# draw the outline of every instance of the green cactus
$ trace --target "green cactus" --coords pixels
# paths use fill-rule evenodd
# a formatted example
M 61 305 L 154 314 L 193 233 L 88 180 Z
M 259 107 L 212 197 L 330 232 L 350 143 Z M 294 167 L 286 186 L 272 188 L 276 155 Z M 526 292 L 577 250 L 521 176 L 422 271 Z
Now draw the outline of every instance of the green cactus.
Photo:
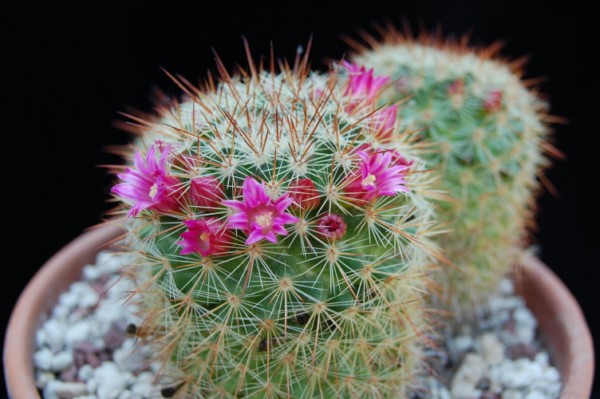
M 419 347 L 428 328 L 424 320 L 422 294 L 427 288 L 428 266 L 436 252 L 429 238 L 434 233 L 431 183 L 422 161 L 416 156 L 411 134 L 399 134 L 393 108 L 377 108 L 375 102 L 387 78 L 373 77 L 371 73 L 350 64 L 343 73 L 327 75 L 309 73 L 302 62 L 292 69 L 284 67 L 280 73 L 251 70 L 233 78 L 223 72 L 223 82 L 199 89 L 177 80 L 188 96 L 182 101 L 163 108 L 159 118 L 147 121 L 135 117 L 140 135 L 132 164 L 119 174 L 120 182 L 112 190 L 123 202 L 124 224 L 128 232 L 123 245 L 139 256 L 132 270 L 138 283 L 146 322 L 142 327 L 165 363 L 164 372 L 176 381 L 172 390 L 185 397 L 253 398 L 274 397 L 396 397 L 404 392 L 420 359 Z
M 446 268 L 438 275 L 443 289 L 442 298 L 459 311 L 467 311 L 489 293 L 501 278 L 510 271 L 522 248 L 528 244 L 527 230 L 534 224 L 535 197 L 543 170 L 550 162 L 545 154 L 558 152 L 548 143 L 547 104 L 521 80 L 518 63 L 511 64 L 495 57 L 495 47 L 482 50 L 470 49 L 465 45 L 425 37 L 416 41 L 396 32 L 391 32 L 379 43 L 369 37 L 370 48 L 359 48 L 353 60 L 374 69 L 376 73 L 391 76 L 393 83 L 382 97 L 384 101 L 403 102 L 397 115 L 403 127 L 419 131 L 423 143 L 430 145 L 430 151 L 424 155 L 428 167 L 440 170 L 439 188 L 450 194 L 450 201 L 438 203 L 438 219 L 452 231 L 440 237 L 438 242 L 444 253 L 457 268 Z

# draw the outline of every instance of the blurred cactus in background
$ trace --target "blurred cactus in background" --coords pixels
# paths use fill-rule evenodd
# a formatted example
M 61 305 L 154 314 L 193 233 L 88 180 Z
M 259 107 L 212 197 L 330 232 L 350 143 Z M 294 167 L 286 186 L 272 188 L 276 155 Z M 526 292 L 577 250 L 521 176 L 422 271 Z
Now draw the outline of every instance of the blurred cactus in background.
M 534 225 L 535 195 L 544 179 L 542 172 L 549 163 L 547 154 L 559 155 L 549 142 L 547 103 L 521 79 L 521 62 L 505 62 L 496 56 L 498 46 L 478 50 L 467 47 L 466 40 L 456 43 L 425 35 L 417 40 L 391 29 L 381 41 L 365 34 L 366 47 L 354 42 L 357 52 L 351 59 L 393 79 L 389 88 L 381 97 L 381 103 L 400 103 L 396 116 L 404 129 L 418 131 L 422 143 L 429 145 L 429 151 L 423 155 L 428 167 L 440 171 L 439 187 L 451 197 L 449 201 L 438 203 L 438 219 L 452 233 L 439 236 L 438 242 L 444 253 L 457 268 L 444 267 L 438 275 L 443 300 L 450 303 L 454 310 L 467 312 L 493 289 L 500 279 L 508 273 L 521 252 L 528 244 L 528 229 Z

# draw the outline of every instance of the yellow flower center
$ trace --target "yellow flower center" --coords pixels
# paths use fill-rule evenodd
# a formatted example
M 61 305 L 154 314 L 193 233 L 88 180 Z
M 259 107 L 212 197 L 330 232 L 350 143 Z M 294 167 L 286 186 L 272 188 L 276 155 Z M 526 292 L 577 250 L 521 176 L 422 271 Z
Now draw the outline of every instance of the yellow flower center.
M 271 211 L 264 211 L 256 216 L 255 218 L 255 222 L 262 228 L 270 227 L 272 224 L 273 219 L 273 215 Z
M 202 232 L 204 233 L 201 233 L 200 237 L 199 237 L 201 241 L 208 241 L 209 239 L 209 234 L 206 232 Z
M 370 186 L 374 186 L 375 180 L 376 180 L 376 176 L 372 174 L 370 174 L 365 178 L 363 179 L 361 183 L 363 187 Z
M 154 183 L 150 189 L 149 194 L 149 195 L 151 199 L 155 199 L 153 198 L 157 195 L 158 189 L 158 187 L 156 183 L 155 184 Z

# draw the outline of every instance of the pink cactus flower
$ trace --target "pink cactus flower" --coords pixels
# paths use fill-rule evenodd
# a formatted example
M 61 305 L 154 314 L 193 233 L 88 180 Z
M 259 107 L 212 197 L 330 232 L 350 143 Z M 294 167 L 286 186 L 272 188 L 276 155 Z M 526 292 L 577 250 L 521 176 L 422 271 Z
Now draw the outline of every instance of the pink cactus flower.
M 320 219 L 317 225 L 317 231 L 323 235 L 329 238 L 333 238 L 340 239 L 344 236 L 346 232 L 347 226 L 342 217 L 336 214 L 327 214 Z
M 147 209 L 163 212 L 177 211 L 180 207 L 177 198 L 177 192 L 180 181 L 175 177 L 168 174 L 167 163 L 170 151 L 170 146 L 157 143 L 149 149 L 144 159 L 139 151 L 134 155 L 134 168 L 127 168 L 124 173 L 117 175 L 122 182 L 114 186 L 111 191 L 126 201 L 135 202 L 127 216 L 136 217 L 142 210 Z M 156 147 L 160 149 L 160 158 L 156 158 Z
M 352 97 L 350 103 L 346 108 L 346 112 L 351 112 L 359 104 L 363 102 L 368 103 L 372 103 L 382 87 L 390 81 L 390 78 L 386 76 L 374 76 L 373 68 L 368 70 L 363 66 L 343 61 L 343 66 L 347 71 L 349 76 L 348 85 L 343 95 Z
M 381 143 L 390 143 L 392 140 L 396 120 L 397 116 L 398 106 L 394 105 L 386 108 L 374 113 L 373 117 L 374 137 Z
M 231 242 L 231 237 L 217 218 L 206 218 L 198 220 L 189 220 L 182 222 L 187 226 L 187 230 L 181 234 L 181 240 L 176 243 L 183 248 L 179 254 L 184 255 L 194 253 L 198 253 L 203 256 L 208 256 L 225 252 Z
M 213 208 L 219 205 L 223 196 L 223 189 L 218 179 L 215 176 L 209 175 L 192 179 L 190 183 L 190 201 L 192 204 L 202 208 Z
M 408 190 L 405 185 L 405 174 L 412 164 L 403 157 L 396 151 L 388 150 L 386 151 L 374 152 L 370 149 L 357 150 L 356 153 L 361 159 L 358 172 L 351 175 L 345 191 L 349 198 L 359 203 L 368 202 L 381 196 L 393 196 L 400 192 L 407 192 Z
M 318 207 L 320 203 L 319 194 L 312 180 L 307 178 L 302 178 L 295 181 L 288 186 L 289 196 L 293 199 L 292 208 L 298 208 L 308 210 Z
M 254 179 L 250 177 L 246 177 L 242 189 L 244 201 L 231 200 L 223 201 L 224 205 L 236 210 L 237 212 L 229 217 L 227 227 L 231 229 L 240 229 L 245 231 L 248 235 L 246 242 L 247 245 L 253 244 L 263 239 L 276 243 L 277 239 L 276 235 L 287 235 L 288 233 L 283 225 L 288 224 L 296 223 L 298 218 L 284 211 L 292 204 L 293 200 L 288 194 L 281 195 L 277 200 L 272 200 L 265 191 L 264 186 L 260 184 Z

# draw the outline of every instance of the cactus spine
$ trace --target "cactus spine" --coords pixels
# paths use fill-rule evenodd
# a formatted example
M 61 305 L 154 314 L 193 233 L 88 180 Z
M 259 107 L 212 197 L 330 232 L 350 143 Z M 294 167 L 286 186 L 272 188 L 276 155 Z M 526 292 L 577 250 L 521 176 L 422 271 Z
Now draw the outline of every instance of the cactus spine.
M 280 73 L 255 70 L 233 77 L 223 73 L 223 82 L 198 89 L 178 81 L 189 96 L 162 109 L 160 118 L 146 122 L 136 118 L 141 136 L 129 167 L 119 173 L 120 182 L 112 190 L 124 203 L 127 248 L 139 255 L 134 269 L 146 316 L 145 328 L 165 363 L 165 372 L 180 381 L 176 388 L 185 397 L 253 398 L 274 397 L 394 397 L 404 391 L 419 360 L 419 344 L 426 329 L 420 295 L 427 283 L 427 267 L 434 249 L 429 249 L 433 212 L 428 202 L 430 179 L 415 151 L 410 134 L 399 134 L 395 107 L 378 108 L 375 101 L 388 78 L 374 77 L 371 72 L 351 64 L 339 75 L 310 74 L 302 62 L 294 68 L 283 67 Z
M 460 45 L 425 37 L 418 42 L 391 31 L 380 44 L 370 37 L 371 48 L 362 48 L 354 60 L 392 78 L 393 84 L 384 97 L 388 101 L 404 101 L 397 114 L 404 127 L 419 130 L 423 142 L 431 145 L 431 150 L 424 157 L 428 166 L 440 170 L 439 187 L 451 195 L 451 201 L 438 203 L 438 220 L 453 232 L 440 236 L 439 244 L 445 254 L 459 269 L 446 269 L 439 275 L 446 292 L 442 296 L 458 310 L 467 310 L 493 288 L 501 277 L 509 272 L 520 251 L 527 242 L 527 228 L 532 227 L 535 207 L 535 194 L 538 190 L 542 170 L 550 163 L 545 153 L 557 153 L 548 142 L 547 104 L 521 81 L 517 63 L 511 65 L 494 57 L 494 48 L 478 51 Z

